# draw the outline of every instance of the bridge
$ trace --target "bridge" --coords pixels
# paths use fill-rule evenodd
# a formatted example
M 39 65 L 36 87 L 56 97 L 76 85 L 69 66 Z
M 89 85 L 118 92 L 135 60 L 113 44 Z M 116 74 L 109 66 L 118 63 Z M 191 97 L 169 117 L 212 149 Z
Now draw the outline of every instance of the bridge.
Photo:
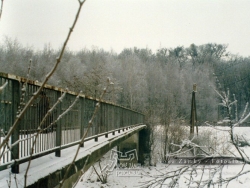
M 33 102 L 24 115 L 8 142 L 1 148 L 0 171 L 0 186 L 6 187 L 10 179 L 14 187 L 17 180 L 22 188 L 25 175 L 26 169 L 30 160 L 32 159 L 30 168 L 26 179 L 27 183 L 27 187 L 54 187 L 58 185 L 62 179 L 66 179 L 63 187 L 71 187 L 77 179 L 81 173 L 85 171 L 111 149 L 116 146 L 121 153 L 134 149 L 138 152 L 138 158 L 137 162 L 143 164 L 144 160 L 144 155 L 148 149 L 146 144 L 147 136 L 146 124 L 144 126 L 144 114 L 103 100 L 97 99 L 49 85 L 45 85 L 41 93 Z M 0 94 L 0 126 L 1 132 L 0 143 L 3 142 L 17 115 L 26 102 L 41 85 L 41 83 L 29 80 L 15 75 L 0 73 L 0 86 L 7 84 L 3 91 Z M 65 173 L 69 166 L 78 146 L 80 147 L 79 153 L 69 173 Z M 96 109 L 97 103 L 101 105 L 89 127 L 91 117 Z M 10 171 L 16 175 L 9 176 Z M 86 135 L 83 142 L 80 140 Z M 33 174 L 40 174 L 38 176 Z

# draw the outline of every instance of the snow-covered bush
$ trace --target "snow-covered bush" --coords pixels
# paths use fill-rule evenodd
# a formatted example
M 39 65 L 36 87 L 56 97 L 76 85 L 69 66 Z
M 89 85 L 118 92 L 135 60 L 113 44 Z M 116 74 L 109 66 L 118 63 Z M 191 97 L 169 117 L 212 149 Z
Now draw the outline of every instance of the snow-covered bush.
M 155 140 L 152 146 L 151 155 L 151 159 L 152 157 L 151 163 L 155 166 L 157 161 L 159 160 L 164 163 L 168 162 L 167 161 L 167 154 L 172 153 L 178 150 L 178 146 L 177 148 L 176 145 L 180 144 L 183 139 L 187 138 L 188 135 L 186 133 L 188 128 L 179 124 L 173 124 L 168 126 L 166 125 L 160 125 L 156 126 L 153 130 L 153 134 L 154 138 L 150 138 Z

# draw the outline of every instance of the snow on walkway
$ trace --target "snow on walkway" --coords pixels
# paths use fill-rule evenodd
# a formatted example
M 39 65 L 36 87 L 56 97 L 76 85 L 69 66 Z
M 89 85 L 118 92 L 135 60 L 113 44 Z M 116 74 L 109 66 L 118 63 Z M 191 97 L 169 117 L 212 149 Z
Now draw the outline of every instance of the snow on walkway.
M 28 179 L 27 184 L 30 185 L 37 181 L 38 179 L 43 177 L 62 168 L 64 166 L 71 163 L 77 149 L 78 145 L 65 149 L 61 151 L 61 157 L 55 157 L 54 153 L 32 160 L 28 175 Z M 99 136 L 98 142 L 95 142 L 94 139 L 87 141 L 84 143 L 84 147 L 80 149 L 80 151 L 77 157 L 77 159 L 82 158 L 90 153 L 95 150 L 108 143 L 109 143 L 109 140 L 115 139 L 119 137 L 121 137 L 133 131 L 136 127 L 123 131 L 125 132 L 121 131 L 119 134 L 116 130 L 116 135 L 112 135 L 112 133 L 110 133 L 108 138 L 105 138 L 105 135 L 100 137 Z M 4 188 L 8 187 L 7 182 L 11 181 L 11 188 L 15 188 L 17 182 L 18 187 L 24 187 L 24 176 L 27 166 L 27 162 L 20 165 L 20 173 L 16 175 L 16 183 L 15 180 L 15 175 L 11 173 L 11 180 L 10 177 L 10 169 L 5 169 L 7 170 L 0 171 L 0 188 Z

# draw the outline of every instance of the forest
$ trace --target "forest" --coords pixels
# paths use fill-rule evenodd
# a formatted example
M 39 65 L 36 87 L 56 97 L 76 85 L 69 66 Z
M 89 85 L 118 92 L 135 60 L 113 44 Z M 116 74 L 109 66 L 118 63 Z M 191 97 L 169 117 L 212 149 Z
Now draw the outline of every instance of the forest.
M 220 91 L 228 91 L 237 99 L 238 111 L 240 114 L 244 109 L 244 107 L 250 98 L 250 84 L 249 79 L 250 57 L 243 57 L 231 53 L 227 51 L 227 45 L 223 44 L 208 43 L 208 44 L 199 45 L 191 44 L 189 47 L 179 46 L 172 48 L 166 48 L 162 47 L 155 52 L 147 48 L 141 49 L 134 47 L 135 48 L 124 49 L 120 54 L 113 51 L 105 51 L 96 47 L 74 51 L 67 49 L 57 70 L 51 78 L 48 83 L 52 85 L 78 92 L 81 90 L 84 94 L 95 98 L 99 97 L 104 86 L 107 76 L 111 78 L 114 84 L 109 90 L 105 100 L 142 112 L 146 115 L 146 122 L 152 125 L 162 124 L 167 125 L 177 122 L 190 122 L 191 96 L 194 83 L 197 84 L 196 103 L 197 108 L 198 124 L 199 125 L 206 121 L 214 122 L 220 120 L 223 116 L 223 109 L 218 105 L 219 101 L 213 87 Z M 56 58 L 60 50 L 53 49 L 49 44 L 45 44 L 43 50 L 36 51 L 31 47 L 25 47 L 15 39 L 5 37 L 5 40 L 0 43 L 0 72 L 11 73 L 19 76 L 26 77 L 28 64 L 31 59 L 32 62 L 30 78 L 41 82 L 54 64 Z
M 11 123 L 7 132 L 1 128 L 0 150 L 1 176 L 0 185 L 4 180 L 4 186 L 13 187 L 27 187 L 35 176 L 43 177 L 39 170 L 39 174 L 33 173 L 31 163 L 35 163 L 34 158 L 45 155 L 50 157 L 45 163 L 62 155 L 58 152 L 52 157 L 48 155 L 52 150 L 48 147 L 46 151 L 39 148 L 51 144 L 53 149 L 62 151 L 61 140 L 67 137 L 76 139 L 77 149 L 71 146 L 73 157 L 69 156 L 70 162 L 61 175 L 58 187 L 67 187 L 65 182 L 72 169 L 76 168 L 77 158 L 81 148 L 86 158 L 82 169 L 76 169 L 79 176 L 73 187 L 88 184 L 90 179 L 88 173 L 93 174 L 93 168 L 96 175 L 92 183 L 107 183 L 113 182 L 117 188 L 117 177 L 112 180 L 112 175 L 102 170 L 101 165 L 110 156 L 103 156 L 89 171 L 85 170 L 86 165 L 91 157 L 95 147 L 100 149 L 99 145 L 104 147 L 103 143 L 112 145 L 113 140 L 109 138 L 106 131 L 104 142 L 95 138 L 95 143 L 88 148 L 86 139 L 90 126 L 94 131 L 93 124 L 103 124 L 94 120 L 100 106 L 105 105 L 96 99 L 92 109 L 83 108 L 79 102 L 80 109 L 87 109 L 85 115 L 71 116 L 81 123 L 77 129 L 66 128 L 62 131 L 61 117 L 70 111 L 79 98 L 80 93 L 93 98 L 100 99 L 138 111 L 145 115 L 145 124 L 141 125 L 145 130 L 137 142 L 144 142 L 147 147 L 137 150 L 145 157 L 141 165 L 141 176 L 135 177 L 141 187 L 211 187 L 227 185 L 232 181 L 233 187 L 249 184 L 250 162 L 250 146 L 249 127 L 241 127 L 250 124 L 250 112 L 248 103 L 250 99 L 250 56 L 243 57 L 228 50 L 228 44 L 211 43 L 197 44 L 193 41 L 187 46 L 160 47 L 156 50 L 135 47 L 125 48 L 118 53 L 112 50 L 108 51 L 98 47 L 84 48 L 73 51 L 67 47 L 72 33 L 80 16 L 81 9 L 86 0 L 78 0 L 79 5 L 72 25 L 68 25 L 65 18 L 61 16 L 55 23 L 42 20 L 49 23 L 46 27 L 52 30 L 45 34 L 52 39 L 42 41 L 53 41 L 53 28 L 57 29 L 56 34 L 61 35 L 59 28 L 61 24 L 71 26 L 59 49 L 54 49 L 50 43 L 45 43 L 42 49 L 36 49 L 32 46 L 25 46 L 16 39 L 5 36 L 0 42 L 0 73 L 7 73 L 23 77 L 41 83 L 39 89 L 26 97 L 26 82 L 22 86 L 20 98 L 14 102 L 1 100 L 1 103 L 12 104 L 12 109 L 5 112 L 13 112 L 12 116 L 7 118 Z M 190 40 L 194 40 L 199 35 L 193 35 L 196 28 L 202 28 L 202 33 L 216 33 L 217 40 L 207 38 L 207 34 L 201 37 L 207 41 L 231 41 L 222 39 L 228 30 L 230 38 L 236 38 L 238 45 L 245 46 L 232 33 L 237 33 L 242 39 L 247 37 L 240 33 L 234 22 L 244 21 L 245 15 L 239 19 L 235 17 L 236 13 L 244 14 L 243 8 L 241 12 L 232 2 L 232 11 L 226 14 L 226 6 L 219 3 L 215 7 L 221 7 L 223 21 L 210 12 L 208 7 L 203 4 L 192 10 L 202 10 L 192 18 L 188 15 L 197 11 L 187 11 L 185 20 L 180 14 L 180 5 L 168 6 L 176 12 L 175 6 L 179 10 L 178 15 L 171 21 L 179 26 L 167 31 L 161 29 L 172 27 L 167 18 L 172 12 L 166 11 L 162 3 L 156 3 L 165 13 L 160 22 L 160 42 L 166 36 L 170 38 L 172 29 L 174 34 L 172 38 L 186 44 L 184 39 L 189 38 L 183 31 L 192 27 L 192 36 Z M 97 38 L 97 32 L 91 26 L 96 25 L 99 30 L 105 31 L 105 24 L 109 25 L 107 31 L 115 30 L 111 40 L 116 40 L 115 36 L 122 34 L 110 27 L 118 23 L 126 27 L 128 12 L 124 11 L 126 16 L 124 20 L 115 16 L 115 8 L 110 5 L 109 17 L 103 26 L 101 21 L 95 22 L 95 16 L 106 18 L 98 9 L 104 7 L 100 2 L 93 9 L 95 13 L 93 17 L 87 10 L 91 10 L 90 6 L 85 9 L 84 24 L 91 29 L 91 35 Z M 29 22 L 27 17 L 23 23 L 18 17 L 12 16 L 14 9 L 4 9 L 6 17 L 2 17 L 4 0 L 2 0 L 0 7 L 0 20 L 6 19 L 7 26 L 14 20 L 17 29 L 11 28 L 26 35 L 33 32 L 30 25 L 39 30 L 39 34 L 35 35 L 42 38 L 43 32 L 37 25 L 39 18 L 52 17 L 44 11 L 40 14 L 37 8 L 26 8 L 33 19 Z M 77 92 L 75 99 L 70 105 L 58 107 L 66 93 L 58 93 L 57 99 L 51 108 L 42 88 L 46 84 Z M 197 120 L 196 125 L 200 126 L 196 133 L 190 131 L 191 105 L 194 84 L 196 84 L 196 104 Z M 40 115 L 34 116 L 35 121 L 29 121 L 32 126 L 38 122 L 37 129 L 19 129 L 25 116 L 32 116 L 27 109 L 33 105 Z M 150 32 L 156 29 L 156 25 L 152 25 L 147 18 L 153 18 L 151 8 L 142 16 L 146 26 L 150 26 Z M 172 164 L 171 160 L 179 157 L 185 159 L 195 159 L 194 163 Z M 8 86 L 12 87 L 7 81 L 0 84 L 0 94 Z M 231 158 L 243 165 L 232 165 L 223 162 Z M 103 108 L 105 113 L 101 114 L 102 121 L 108 119 L 110 111 Z M 148 38 L 144 33 L 146 29 L 133 29 L 143 36 L 143 40 Z M 214 31 L 212 22 L 218 22 L 222 30 Z M 130 2 L 129 11 L 135 10 L 137 17 L 139 11 Z M 44 98 L 40 105 L 33 103 L 39 96 Z M 19 173 L 19 166 L 24 158 L 27 162 Z M 28 33 L 18 28 L 19 24 L 30 29 Z M 134 184 L 133 179 L 126 179 L 125 185 Z M 223 160 L 215 165 L 206 160 Z M 83 46 L 87 43 L 79 38 L 77 42 Z M 52 6 L 42 7 L 38 9 L 50 10 Z M 232 19 L 224 19 L 226 15 L 233 15 Z M 71 17 L 69 12 L 64 12 L 64 16 Z M 143 26 L 143 22 L 138 20 L 137 25 Z M 57 4 L 55 9 L 65 9 Z M 59 15 L 57 11 L 53 10 L 53 16 Z M 198 27 L 191 26 L 195 22 L 199 23 Z M 48 118 L 49 126 L 43 126 Z M 202 18 L 203 10 L 208 14 Z M 95 166 L 100 168 L 99 173 L 95 170 Z M 197 7 L 189 2 L 189 7 Z M 132 33 L 133 41 L 137 36 Z M 49 170 L 42 167 L 46 172 L 50 174 Z M 124 119 L 131 119 L 128 114 Z M 43 160 L 39 160 L 40 164 L 44 165 Z M 36 15 L 29 10 L 35 10 Z M 22 6 L 15 6 L 21 10 Z M 92 18 L 88 23 L 88 16 Z M 86 131 L 84 125 L 88 123 Z M 80 34 L 88 37 L 86 33 Z M 53 110 L 57 116 L 52 115 Z M 65 136 L 58 135 L 62 132 Z M 228 21 L 230 27 L 226 27 Z M 129 135 L 123 130 L 123 134 Z

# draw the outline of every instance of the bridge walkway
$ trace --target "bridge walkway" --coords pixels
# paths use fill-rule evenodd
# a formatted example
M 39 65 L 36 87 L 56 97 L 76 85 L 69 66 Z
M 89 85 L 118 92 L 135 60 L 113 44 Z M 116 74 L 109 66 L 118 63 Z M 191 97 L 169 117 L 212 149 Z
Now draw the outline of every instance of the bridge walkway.
M 72 187 L 73 182 L 75 182 L 79 176 L 83 167 L 85 172 L 90 167 L 98 160 L 107 152 L 116 146 L 120 143 L 146 127 L 146 125 L 140 125 L 129 128 L 128 130 L 125 129 L 120 131 L 120 133 L 117 131 L 114 136 L 113 133 L 109 133 L 108 137 L 104 135 L 100 136 L 96 142 L 95 139 L 88 140 L 84 143 L 84 147 L 81 148 L 74 165 L 69 174 L 70 175 L 66 178 L 70 181 L 66 181 L 63 187 Z M 56 157 L 54 153 L 32 160 L 28 175 L 28 187 L 54 187 L 59 184 L 63 177 L 67 168 L 71 163 L 76 151 L 78 145 L 77 145 L 61 150 L 62 154 L 61 157 Z M 20 164 L 20 174 L 10 174 L 10 171 L 8 169 L 1 171 L 0 176 L 0 188 L 4 188 L 8 186 L 6 182 L 11 182 L 11 188 L 20 187 L 24 187 L 24 176 L 27 166 L 27 162 Z

